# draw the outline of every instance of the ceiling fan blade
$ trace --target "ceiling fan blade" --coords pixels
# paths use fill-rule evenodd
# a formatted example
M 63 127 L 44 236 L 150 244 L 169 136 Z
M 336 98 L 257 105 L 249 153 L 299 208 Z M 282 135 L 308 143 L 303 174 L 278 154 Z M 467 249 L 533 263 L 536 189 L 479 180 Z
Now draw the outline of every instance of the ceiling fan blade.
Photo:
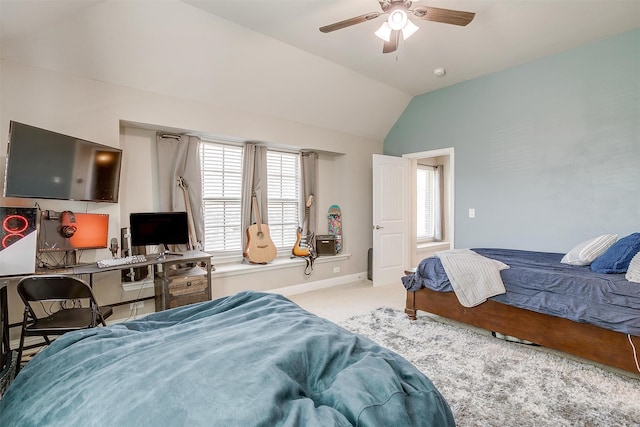
M 355 17 L 321 27 L 319 29 L 321 32 L 326 33 L 341 29 L 357 24 L 372 20 L 376 18 L 383 13 L 377 12 L 372 12 L 366 14 Z
M 393 32 L 392 30 L 388 43 L 386 40 L 384 43 L 383 49 L 383 53 L 390 53 L 396 51 L 398 43 L 400 32 L 395 30 Z
M 465 26 L 471 22 L 475 17 L 475 13 L 462 11 L 445 9 L 425 6 L 418 6 L 412 11 L 415 17 L 425 20 L 462 26 Z

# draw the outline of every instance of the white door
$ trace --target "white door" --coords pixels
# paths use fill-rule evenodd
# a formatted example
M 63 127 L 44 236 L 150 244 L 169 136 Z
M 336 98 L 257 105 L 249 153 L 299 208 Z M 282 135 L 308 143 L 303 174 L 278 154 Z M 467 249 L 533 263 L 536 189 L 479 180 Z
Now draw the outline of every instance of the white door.
M 410 191 L 409 185 L 410 163 L 409 159 L 399 157 L 379 155 L 373 155 L 373 250 L 372 277 L 374 286 L 400 282 L 409 261 L 409 241 L 410 219 L 409 213 L 410 201 L 409 197 Z

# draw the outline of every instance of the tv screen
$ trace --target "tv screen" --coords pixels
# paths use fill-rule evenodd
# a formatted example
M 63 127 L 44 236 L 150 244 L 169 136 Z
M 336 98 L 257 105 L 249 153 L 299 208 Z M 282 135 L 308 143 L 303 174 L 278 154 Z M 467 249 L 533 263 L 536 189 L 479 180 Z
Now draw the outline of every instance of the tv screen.
M 188 218 L 186 212 L 156 212 L 152 213 L 130 213 L 130 224 L 131 246 L 164 245 L 180 245 L 189 243 Z
M 4 197 L 17 197 L 105 202 L 117 202 L 119 186 L 122 150 L 12 121 L 11 120 L 7 156 L 4 187 Z
M 41 217 L 38 245 L 38 250 L 41 252 L 78 250 L 107 248 L 108 242 L 108 236 L 109 214 L 74 213 L 75 223 L 72 223 L 76 230 L 70 238 L 65 238 L 61 231 L 63 225 L 60 218 L 52 219 Z

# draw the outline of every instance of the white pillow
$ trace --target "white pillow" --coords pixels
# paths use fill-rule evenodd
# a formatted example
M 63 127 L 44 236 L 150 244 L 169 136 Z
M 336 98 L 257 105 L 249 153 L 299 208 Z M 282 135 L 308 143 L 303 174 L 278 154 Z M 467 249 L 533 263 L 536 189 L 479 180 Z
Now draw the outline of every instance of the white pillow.
M 630 263 L 625 277 L 628 281 L 632 282 L 636 282 L 640 283 L 640 252 L 638 252 L 632 259 Z
M 562 258 L 561 263 L 583 266 L 590 265 L 595 259 L 606 251 L 612 244 L 616 242 L 618 235 L 616 234 L 605 234 L 581 243 L 576 246 L 572 249 Z

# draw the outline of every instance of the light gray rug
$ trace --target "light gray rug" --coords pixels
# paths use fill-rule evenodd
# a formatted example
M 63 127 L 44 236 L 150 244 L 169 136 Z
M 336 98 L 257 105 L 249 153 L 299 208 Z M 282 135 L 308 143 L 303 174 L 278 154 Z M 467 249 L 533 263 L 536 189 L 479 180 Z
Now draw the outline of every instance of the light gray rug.
M 351 318 L 340 324 L 347 329 L 370 338 L 379 344 L 400 354 L 426 374 L 449 402 L 458 426 L 555 426 L 640 426 L 640 380 L 611 372 L 597 367 L 545 352 L 533 347 L 504 341 L 461 327 L 444 324 L 422 314 L 414 323 L 401 311 L 388 308 L 379 308 L 368 314 Z

